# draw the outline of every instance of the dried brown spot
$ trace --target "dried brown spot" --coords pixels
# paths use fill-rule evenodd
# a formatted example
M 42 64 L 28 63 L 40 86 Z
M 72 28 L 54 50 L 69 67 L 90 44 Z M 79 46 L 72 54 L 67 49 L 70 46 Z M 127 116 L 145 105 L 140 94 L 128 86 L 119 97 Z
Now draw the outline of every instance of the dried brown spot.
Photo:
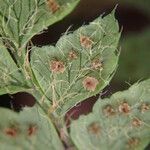
M 17 128 L 13 127 L 8 127 L 10 128 L 5 128 L 4 131 L 5 134 L 11 137 L 16 137 L 18 132 Z
M 47 3 L 52 12 L 53 13 L 55 13 L 58 9 L 59 11 L 60 5 L 55 1 L 57 0 L 47 0 Z
M 89 91 L 95 91 L 97 84 L 99 83 L 98 80 L 93 77 L 89 77 L 89 76 L 85 78 L 82 83 L 84 88 Z
M 92 134 L 96 135 L 100 134 L 101 129 L 99 123 L 97 122 L 95 122 L 91 124 L 88 126 L 88 132 Z
M 141 112 L 143 113 L 149 110 L 150 110 L 150 105 L 147 103 L 143 103 L 140 108 Z
M 102 62 L 98 59 L 94 59 L 96 60 L 93 60 L 91 64 L 91 68 L 97 70 L 98 69 L 102 69 L 100 70 L 104 69 L 102 67 Z
M 80 35 L 82 36 L 80 36 L 80 40 L 81 46 L 83 46 L 84 48 L 91 49 L 92 48 L 93 42 L 89 37 L 85 36 Z
M 68 57 L 70 60 L 77 59 L 77 53 L 74 51 L 70 51 L 68 55 Z
M 59 61 L 51 61 L 50 64 L 50 68 L 52 72 L 57 73 L 63 73 L 65 71 L 65 67 L 63 62 Z
M 27 131 L 29 136 L 35 135 L 37 131 L 37 126 L 34 124 L 30 125 L 29 126 L 28 131 Z
M 136 118 L 135 117 L 132 121 L 132 126 L 136 127 L 140 127 L 142 125 L 142 121 L 140 119 Z
M 107 116 L 111 116 L 115 115 L 116 112 L 115 111 L 112 107 L 111 105 L 107 105 L 103 110 L 103 113 Z
M 132 148 L 138 146 L 140 142 L 139 138 L 136 138 L 134 137 L 129 139 L 127 144 L 128 148 Z
M 131 109 L 130 105 L 126 102 L 124 102 L 120 105 L 119 106 L 119 112 L 127 114 L 129 113 Z

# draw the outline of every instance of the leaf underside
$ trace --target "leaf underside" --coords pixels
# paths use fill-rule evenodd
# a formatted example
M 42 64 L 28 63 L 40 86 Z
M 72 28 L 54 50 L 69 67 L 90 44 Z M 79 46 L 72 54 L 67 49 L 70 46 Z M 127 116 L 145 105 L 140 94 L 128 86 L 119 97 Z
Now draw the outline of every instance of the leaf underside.
M 45 0 L 0 0 L 0 28 L 0 34 L 5 40 L 5 38 L 10 41 L 13 42 L 16 47 L 16 48 L 20 48 L 25 47 L 27 43 L 33 36 L 37 34 L 44 29 L 45 29 L 49 26 L 62 19 L 68 14 L 72 11 L 79 1 L 80 0 L 48 0 L 51 2 L 47 3 L 49 2 Z M 53 1 L 53 6 L 52 4 Z
M 79 150 L 87 149 L 88 150 L 94 149 L 99 150 L 99 149 L 106 150 L 110 149 L 115 150 L 142 150 L 149 144 L 150 140 L 150 98 L 149 100 L 150 94 L 150 79 L 139 83 L 137 83 L 130 87 L 128 90 L 114 94 L 109 98 L 103 99 L 99 99 L 95 104 L 93 108 L 93 112 L 86 116 L 81 116 L 78 121 L 73 121 L 71 125 L 71 136 L 73 141 Z
M 0 42 L 0 95 L 8 93 L 12 94 L 17 92 L 22 91 L 28 88 L 29 88 L 26 83 L 24 78 L 19 69 L 13 60 L 8 51 L 2 42 Z
M 11 94 L 16 93 L 21 91 L 25 91 L 29 90 L 30 86 L 30 78 L 27 72 L 26 68 L 28 67 L 26 63 L 26 58 L 28 54 L 27 52 L 28 46 L 27 44 L 33 36 L 54 23 L 60 20 L 73 10 L 73 9 L 77 4 L 80 0 L 50 0 L 50 2 L 43 0 L 0 0 L 0 57 L 0 95 L 8 93 Z M 18 64 L 22 64 L 22 66 L 18 66 Z M 53 6 L 52 4 L 53 1 Z
M 59 139 L 55 129 L 54 128 L 54 127 L 50 121 L 50 119 L 40 114 L 38 109 L 35 105 L 33 108 L 26 108 L 18 114 L 10 110 L 2 108 L 0 108 L 0 118 L 1 122 L 0 127 L 0 149 L 3 150 L 21 150 L 19 149 L 26 150 L 39 150 L 43 149 L 48 150 L 63 150 L 63 148 L 62 144 Z
M 32 49 L 31 60 L 31 66 L 36 78 L 39 83 L 41 89 L 43 90 L 46 101 L 40 100 L 41 104 L 46 103 L 49 108 L 49 112 L 54 111 L 58 114 L 64 114 L 69 109 L 75 105 L 79 102 L 89 97 L 98 93 L 108 84 L 114 73 L 117 66 L 118 56 L 117 47 L 120 36 L 118 24 L 114 17 L 114 12 L 106 17 L 100 17 L 92 22 L 88 25 L 83 26 L 74 32 L 72 33 L 65 33 L 60 39 L 55 46 L 46 46 L 41 48 L 35 47 Z M 86 81 L 86 77 L 90 77 L 91 82 L 98 82 L 96 88 L 88 89 L 84 83 Z M 58 72 L 50 66 L 55 62 L 60 62 L 60 69 Z M 103 65 L 100 67 L 92 66 L 94 61 L 98 61 L 98 65 Z M 76 54 L 74 55 L 70 54 Z

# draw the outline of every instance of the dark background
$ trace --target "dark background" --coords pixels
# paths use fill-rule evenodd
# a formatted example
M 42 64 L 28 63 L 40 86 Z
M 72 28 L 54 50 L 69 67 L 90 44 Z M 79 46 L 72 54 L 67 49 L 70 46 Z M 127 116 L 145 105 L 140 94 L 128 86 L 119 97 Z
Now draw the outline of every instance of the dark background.
M 80 26 L 86 24 L 94 19 L 103 13 L 107 14 L 111 12 L 114 7 L 118 4 L 116 12 L 116 17 L 119 21 L 120 27 L 123 27 L 122 38 L 121 36 L 120 46 L 122 50 L 119 62 L 119 66 L 116 74 L 109 86 L 105 88 L 102 97 L 108 96 L 117 91 L 126 89 L 133 83 L 139 80 L 147 79 L 150 75 L 150 66 L 149 68 L 150 60 L 150 50 L 149 46 L 150 40 L 150 0 L 123 0 L 119 1 L 113 0 L 81 0 L 80 4 L 77 7 L 73 12 L 64 19 L 48 28 L 43 34 L 33 37 L 32 41 L 35 45 L 40 46 L 44 45 L 53 44 L 58 40 L 62 33 L 63 33 L 71 26 L 70 30 L 74 30 Z M 18 93 L 14 95 L 4 95 L 0 97 L 0 106 L 12 108 L 18 111 L 21 107 L 26 105 L 30 106 L 34 106 L 34 98 L 30 95 L 26 93 Z M 78 118 L 79 114 L 86 114 L 91 111 L 92 107 L 99 95 L 88 99 L 81 103 L 77 106 L 68 112 L 67 116 L 75 119 Z

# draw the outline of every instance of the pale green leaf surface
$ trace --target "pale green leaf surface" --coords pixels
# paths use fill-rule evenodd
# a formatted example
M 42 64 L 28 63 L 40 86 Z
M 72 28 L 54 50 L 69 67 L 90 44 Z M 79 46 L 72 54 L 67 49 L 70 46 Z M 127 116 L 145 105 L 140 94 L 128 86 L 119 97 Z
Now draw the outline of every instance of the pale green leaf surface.
M 10 93 L 10 94 L 25 90 L 25 89 L 30 88 L 27 85 L 25 80 L 19 69 L 16 65 L 9 53 L 8 51 L 2 42 L 0 42 L 0 95 L 8 93 Z
M 35 106 L 32 108 L 25 108 L 19 113 L 14 112 L 10 110 L 4 108 L 0 108 L 0 121 L 1 119 L 0 126 L 0 149 L 3 150 L 43 150 L 41 149 L 48 150 L 63 150 L 63 148 L 62 144 L 59 139 L 55 129 L 50 120 L 50 119 L 43 115 L 39 113 L 39 109 Z
M 150 141 L 150 98 L 149 100 L 150 94 L 150 79 L 135 84 L 125 91 L 115 93 L 109 98 L 103 99 L 99 99 L 95 104 L 93 108 L 93 112 L 86 116 L 82 116 L 77 120 L 73 121 L 71 124 L 71 137 L 73 141 L 79 150 L 110 150 L 108 149 L 115 150 L 143 150 L 147 146 Z M 122 107 L 125 101 L 129 107 Z M 110 105 L 111 109 L 106 110 Z M 142 106 L 145 106 L 142 104 L 146 104 L 147 108 Z M 136 118 L 139 121 L 135 121 Z
M 54 0 L 60 7 L 56 12 L 52 12 L 48 5 L 46 0 L 0 0 L 0 29 L 1 27 L 0 33 L 3 38 L 7 38 L 15 44 L 16 48 L 20 48 L 25 47 L 27 43 L 33 36 L 49 26 L 65 17 L 66 15 L 70 13 L 80 0 Z
M 100 16 L 100 17 L 89 24 L 90 25 L 83 26 L 74 32 L 72 33 L 63 35 L 57 43 L 55 47 L 53 46 L 46 46 L 41 48 L 35 47 L 32 49 L 31 60 L 31 66 L 37 80 L 41 88 L 45 94 L 48 99 L 46 102 L 49 108 L 53 110 L 58 114 L 63 114 L 69 109 L 75 105 L 79 102 L 87 98 L 100 92 L 105 86 L 109 84 L 109 82 L 112 77 L 115 70 L 117 66 L 118 56 L 117 47 L 120 36 L 118 24 L 114 17 L 114 11 L 113 13 L 105 17 Z M 83 87 L 84 80 L 87 76 L 95 78 L 98 82 L 97 87 L 92 91 L 88 90 Z M 55 73 L 51 68 L 51 62 L 56 60 L 62 62 L 64 65 L 65 71 L 62 73 Z M 92 48 L 87 48 L 83 46 L 80 40 L 81 36 L 84 36 L 89 38 L 93 41 Z M 102 67 L 95 69 L 92 68 L 91 65 L 97 58 L 101 64 L 102 62 Z M 73 51 L 76 54 L 77 58 L 72 60 L 69 59 L 69 53 Z M 51 108 L 51 104 L 53 107 Z

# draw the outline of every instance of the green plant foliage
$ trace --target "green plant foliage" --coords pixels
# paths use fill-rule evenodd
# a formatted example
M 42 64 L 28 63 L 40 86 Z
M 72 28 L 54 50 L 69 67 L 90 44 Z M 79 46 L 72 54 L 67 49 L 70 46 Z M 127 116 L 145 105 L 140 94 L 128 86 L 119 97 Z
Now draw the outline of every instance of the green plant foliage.
M 73 141 L 79 150 L 85 150 L 83 149 L 92 150 L 100 150 L 98 149 L 107 150 L 128 150 L 126 149 L 133 150 L 143 150 L 147 145 L 150 141 L 150 98 L 149 100 L 150 94 L 150 79 L 135 84 L 125 91 L 114 94 L 109 98 L 104 99 L 100 99 L 94 104 L 93 112 L 86 116 L 81 116 L 78 121 L 73 121 L 71 125 L 71 136 Z
M 67 131 L 64 117 L 66 112 L 80 102 L 90 97 L 99 93 L 104 87 L 108 85 L 114 74 L 117 68 L 119 55 L 118 44 L 120 37 L 120 33 L 118 23 L 114 16 L 114 11 L 107 16 L 100 16 L 88 25 L 85 25 L 73 32 L 68 33 L 68 30 L 59 40 L 55 46 L 34 47 L 30 42 L 31 38 L 35 35 L 40 33 L 49 26 L 62 19 L 73 10 L 80 0 L 0 0 L 0 95 L 8 93 L 12 94 L 23 91 L 31 93 L 37 100 L 37 104 L 32 108 L 25 107 L 20 113 L 4 108 L 0 108 L 0 150 L 17 150 L 21 149 L 26 150 L 63 150 L 71 147 L 81 150 L 128 150 L 142 150 L 147 146 L 150 141 L 150 99 L 150 79 L 135 84 L 126 91 L 116 93 L 109 98 L 103 99 L 99 99 L 94 106 L 93 112 L 86 116 L 80 117 L 78 121 L 72 121 L 70 129 L 70 135 Z M 125 49 L 134 49 L 139 51 L 133 51 L 129 52 L 123 51 L 122 57 L 132 65 L 132 61 L 137 61 L 137 66 L 133 66 L 131 71 L 128 66 L 128 63 L 121 63 L 120 75 L 117 80 L 127 80 L 126 73 L 131 79 L 133 70 L 135 78 L 148 77 L 150 74 L 146 73 L 148 69 L 143 64 L 148 65 L 149 62 L 144 58 L 147 54 L 147 48 L 145 48 L 148 43 L 149 32 L 145 34 L 140 34 L 140 38 L 131 37 L 127 39 L 123 47 Z M 147 8 L 148 0 L 146 4 L 139 8 Z M 141 4 L 136 0 L 137 4 Z
M 68 13 L 70 13 L 79 1 L 80 0 L 0 0 L 0 34 L 3 38 L 13 42 L 17 50 L 20 49 L 20 51 L 22 50 L 33 36 L 49 26 L 65 17 Z
M 13 94 L 11 93 L 15 93 L 21 91 L 22 91 L 29 88 L 27 81 L 27 79 L 25 79 L 15 63 L 10 55 L 8 51 L 2 42 L 0 42 L 0 95 L 8 93 Z
M 131 82 L 136 81 L 140 79 L 147 78 L 150 76 L 150 72 L 149 61 L 150 56 L 149 47 L 150 31 L 149 29 L 139 33 L 138 33 L 135 35 L 130 35 L 124 38 L 121 42 L 122 51 L 120 57 L 119 61 L 119 65 L 118 70 L 115 76 L 117 81 L 118 82 L 133 81 Z
M 106 17 L 100 17 L 95 20 L 88 25 L 83 26 L 74 32 L 72 33 L 63 35 L 60 39 L 55 46 L 47 46 L 40 48 L 36 47 L 32 48 L 31 62 L 31 66 L 39 85 L 47 99 L 46 103 L 48 103 L 50 113 L 56 111 L 57 114 L 63 114 L 69 109 L 75 105 L 79 102 L 89 97 L 98 93 L 107 85 L 108 85 L 114 73 L 117 66 L 118 56 L 119 54 L 117 50 L 117 47 L 120 36 L 118 24 L 114 17 L 114 12 Z
M 55 129 L 50 120 L 50 119 L 42 114 L 40 114 L 38 109 L 35 105 L 33 108 L 24 108 L 24 110 L 19 113 L 16 113 L 11 110 L 9 110 L 4 108 L 0 108 L 0 121 L 1 119 L 0 128 L 0 149 L 3 150 L 17 150 L 21 149 L 26 150 L 43 150 L 41 149 L 50 150 L 63 150 L 63 147 L 61 142 L 59 139 Z
M 44 0 L 0 0 L 0 48 L 1 46 L 0 55 L 0 95 L 7 93 L 11 93 L 10 94 L 25 90 L 29 88 L 28 82 L 32 78 L 29 74 L 29 62 L 25 61 L 29 54 L 26 52 L 27 48 L 27 43 L 33 36 L 54 23 L 60 20 L 68 14 L 75 7 L 79 0 L 70 0 L 72 1 L 66 0 L 61 1 L 51 0 L 48 1 Z

